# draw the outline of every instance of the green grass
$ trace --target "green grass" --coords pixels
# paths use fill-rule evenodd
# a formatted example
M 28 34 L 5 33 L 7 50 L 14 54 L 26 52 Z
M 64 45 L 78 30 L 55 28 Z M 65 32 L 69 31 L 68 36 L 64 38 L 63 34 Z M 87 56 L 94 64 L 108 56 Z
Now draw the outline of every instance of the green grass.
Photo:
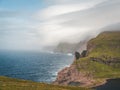
M 88 58 L 81 58 L 81 59 L 77 61 L 77 67 L 79 71 L 85 73 L 87 77 L 88 76 L 92 76 L 94 79 L 99 78 L 120 78 L 120 69 L 116 68 L 118 69 L 111 67 L 113 66 L 109 66 L 105 64 L 93 61 L 92 61 Z
M 104 56 L 109 57 L 116 57 L 120 58 L 120 32 L 105 32 L 99 35 L 95 38 L 90 40 L 88 43 L 89 44 L 94 45 L 94 48 L 93 48 L 91 52 L 90 50 L 89 57 L 95 56 L 93 57 L 100 57 L 104 55 Z
M 120 62 L 120 32 L 105 32 L 99 35 L 95 38 L 90 40 L 88 43 L 88 48 L 89 46 L 88 52 L 89 50 L 88 56 L 84 58 L 79 58 L 81 59 L 77 61 L 77 66 L 78 70 L 85 73 L 87 77 L 88 76 L 91 76 L 96 79 L 97 78 L 120 78 L 120 63 L 113 63 L 113 65 L 109 65 L 95 61 L 93 61 L 89 58 L 93 57 L 96 58 L 100 58 L 101 60 L 108 61 L 112 58 L 117 58 Z M 75 63 L 76 65 L 76 62 Z
M 50 84 L 40 83 L 30 81 L 24 80 L 15 79 L 6 77 L 0 76 L 0 90 L 89 90 L 86 88 L 77 87 L 63 86 L 54 85 Z

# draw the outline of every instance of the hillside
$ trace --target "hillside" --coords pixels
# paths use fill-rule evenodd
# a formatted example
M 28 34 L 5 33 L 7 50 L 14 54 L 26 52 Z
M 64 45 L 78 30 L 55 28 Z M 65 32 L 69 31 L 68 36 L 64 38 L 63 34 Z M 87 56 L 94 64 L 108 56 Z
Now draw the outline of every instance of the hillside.
M 87 47 L 88 55 L 88 56 L 77 61 L 77 67 L 80 72 L 82 72 L 83 70 L 84 74 L 85 72 L 87 76 L 91 76 L 94 79 L 99 79 L 116 78 L 120 78 L 120 36 L 119 38 L 120 32 L 104 32 L 102 33 L 95 38 L 90 40 L 88 43 Z
M 103 54 L 110 56 L 116 57 L 120 57 L 120 53 L 119 55 L 120 51 L 120 31 L 115 31 L 117 32 L 104 32 L 98 35 L 96 38 L 92 39 L 88 42 L 87 49 L 89 52 L 90 53 L 89 56 L 94 53 L 94 57 L 95 56 L 98 55 L 96 56 L 101 56 Z M 95 54 L 96 53 L 98 53 L 99 51 L 99 54 Z
M 14 79 L 6 77 L 4 77 L 0 76 L 0 90 L 89 90 L 85 88 L 75 87 L 61 86 L 60 86 L 48 84 L 43 83 L 39 83 L 25 80 Z
M 77 85 L 75 84 L 82 86 L 86 86 L 90 87 L 95 86 L 102 84 L 106 82 L 106 79 L 116 78 L 120 78 L 120 32 L 118 31 L 114 31 L 116 32 L 104 32 L 98 35 L 97 37 L 90 40 L 87 45 L 87 56 L 78 60 L 74 61 L 74 63 L 69 67 L 64 69 L 58 73 L 58 76 L 55 82 L 54 82 L 55 84 L 68 85 Z

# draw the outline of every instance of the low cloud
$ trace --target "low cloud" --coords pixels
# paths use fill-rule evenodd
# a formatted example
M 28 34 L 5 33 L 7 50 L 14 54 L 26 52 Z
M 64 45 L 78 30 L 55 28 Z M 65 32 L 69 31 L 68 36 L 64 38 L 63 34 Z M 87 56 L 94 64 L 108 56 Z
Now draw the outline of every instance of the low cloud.
M 119 10 L 120 6 L 120 1 L 118 0 L 100 0 L 102 1 L 96 0 L 74 0 L 76 1 L 70 0 L 59 0 L 61 1 L 55 0 L 46 0 L 46 1 L 49 5 L 48 7 L 40 11 L 36 14 L 37 19 L 39 19 L 42 23 L 39 24 L 38 31 L 40 34 L 41 32 L 43 36 L 41 40 L 42 40 L 42 42 L 43 46 L 48 45 L 56 45 L 60 42 L 66 42 L 75 43 L 85 39 L 89 37 L 93 37 L 97 35 L 99 33 L 103 31 L 101 28 L 114 24 L 119 23 L 120 21 L 120 14 Z
M 26 13 L 23 9 L 23 12 L 17 12 L 1 9 L 0 10 L 0 48 L 4 49 L 8 48 L 9 49 L 31 49 L 38 50 L 42 48 L 43 47 L 50 46 L 54 46 L 62 42 L 76 43 L 96 36 L 96 35 L 105 30 L 116 30 L 114 29 L 120 30 L 120 19 L 120 14 L 119 10 L 120 6 L 120 0 L 44 0 L 46 7 L 41 9 L 38 11 L 34 13 Z M 105 28 L 103 27 L 107 27 L 107 29 Z

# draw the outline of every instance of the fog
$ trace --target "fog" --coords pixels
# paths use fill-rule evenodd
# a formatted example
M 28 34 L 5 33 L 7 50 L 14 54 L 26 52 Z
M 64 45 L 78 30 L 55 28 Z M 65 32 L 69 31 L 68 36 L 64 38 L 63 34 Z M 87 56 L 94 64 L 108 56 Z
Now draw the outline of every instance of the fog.
M 89 39 L 94 37 L 100 33 L 106 30 L 110 31 L 119 30 L 120 30 L 120 11 L 119 13 L 120 5 L 120 0 L 44 0 L 45 7 L 39 9 L 34 11 L 35 12 L 27 13 L 23 12 L 24 10 L 22 12 L 5 10 L 6 9 L 0 9 L 0 49 L 22 50 L 40 50 L 45 47 L 51 46 L 55 46 L 61 42 L 64 42 L 75 43 Z

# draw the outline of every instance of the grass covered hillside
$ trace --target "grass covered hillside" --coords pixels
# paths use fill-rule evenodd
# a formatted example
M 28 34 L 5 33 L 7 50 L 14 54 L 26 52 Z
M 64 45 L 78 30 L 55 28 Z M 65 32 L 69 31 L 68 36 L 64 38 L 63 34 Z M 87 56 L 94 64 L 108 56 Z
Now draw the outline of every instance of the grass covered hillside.
M 77 87 L 73 87 L 63 86 L 51 85 L 51 84 L 37 83 L 35 82 L 22 80 L 9 78 L 7 77 L 0 76 L 0 90 L 88 90 L 88 89 Z
M 92 39 L 88 42 L 87 51 L 88 52 L 87 57 L 81 58 L 77 61 L 78 62 L 74 64 L 77 64 L 77 68 L 82 72 L 86 73 L 86 76 L 90 76 L 94 78 L 94 79 L 98 79 L 99 82 L 99 79 L 104 78 L 102 79 L 109 78 L 120 78 L 120 32 L 118 31 L 114 31 L 116 32 L 104 32 L 98 35 L 96 38 Z
M 115 31 L 117 32 L 104 32 L 99 35 L 95 38 L 91 40 L 88 42 L 88 46 L 87 47 L 89 52 L 89 56 L 99 57 L 105 59 L 104 57 L 105 55 L 107 61 L 107 57 L 110 58 L 118 58 L 116 57 L 120 58 L 120 31 Z

